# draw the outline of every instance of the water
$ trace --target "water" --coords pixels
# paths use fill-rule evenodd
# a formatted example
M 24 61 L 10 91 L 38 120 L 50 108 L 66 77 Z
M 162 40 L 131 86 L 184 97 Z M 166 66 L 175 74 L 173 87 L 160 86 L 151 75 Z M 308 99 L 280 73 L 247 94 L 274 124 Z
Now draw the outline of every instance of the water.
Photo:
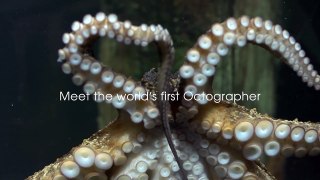
M 173 38 L 176 49 L 176 70 L 182 63 L 183 57 L 186 52 L 196 41 L 198 36 L 205 32 L 215 22 L 220 22 L 231 16 L 246 13 L 251 16 L 261 16 L 265 18 L 269 18 L 285 27 L 301 44 L 314 65 L 315 69 L 320 70 L 320 15 L 319 2 L 298 0 L 262 3 L 248 0 L 244 2 L 219 0 L 215 1 L 167 1 L 151 2 L 144 0 L 139 2 L 125 1 L 65 1 L 59 0 L 50 2 L 34 0 L 32 1 L 9 1 L 3 2 L 0 8 L 1 30 L 1 59 L 2 95 L 1 103 L 5 112 L 1 122 L 0 133 L 2 141 L 1 150 L 2 157 L 0 175 L 0 179 L 22 179 L 41 169 L 69 151 L 74 146 L 79 144 L 97 130 L 97 117 L 99 112 L 96 103 L 91 101 L 79 102 L 59 102 L 59 91 L 70 91 L 74 93 L 81 93 L 83 89 L 72 84 L 71 77 L 62 73 L 60 69 L 61 65 L 56 62 L 58 49 L 62 47 L 61 37 L 64 32 L 70 31 L 71 23 L 75 20 L 81 20 L 84 14 L 94 14 L 99 11 L 116 13 L 121 20 L 130 19 L 134 24 L 147 23 L 161 24 L 169 30 Z M 306 87 L 290 68 L 282 64 L 272 64 L 273 69 L 271 72 L 274 92 L 272 98 L 265 96 L 265 104 L 248 104 L 249 108 L 259 106 L 263 112 L 271 112 L 273 116 L 288 119 L 298 118 L 303 120 L 316 122 L 320 120 L 320 93 Z M 129 56 L 115 50 L 113 57 L 122 57 L 124 62 L 132 61 L 128 68 L 133 67 L 128 73 L 138 79 L 146 69 L 157 66 L 157 55 L 152 48 L 143 49 L 122 47 L 118 49 L 128 51 Z M 284 176 L 288 179 L 320 179 L 318 162 L 320 156 L 299 159 L 291 158 L 287 161 L 286 166 L 279 174 Z M 234 70 L 238 68 L 234 66 L 232 70 L 225 73 L 231 77 L 231 91 L 239 91 L 243 82 L 234 76 L 245 76 Z M 95 49 L 95 54 L 103 56 L 98 43 Z M 250 81 L 253 91 L 260 80 Z M 144 63 L 139 64 L 137 58 Z M 244 48 L 250 53 L 253 51 Z M 232 55 L 227 59 L 233 59 Z M 274 58 L 275 62 L 280 60 Z

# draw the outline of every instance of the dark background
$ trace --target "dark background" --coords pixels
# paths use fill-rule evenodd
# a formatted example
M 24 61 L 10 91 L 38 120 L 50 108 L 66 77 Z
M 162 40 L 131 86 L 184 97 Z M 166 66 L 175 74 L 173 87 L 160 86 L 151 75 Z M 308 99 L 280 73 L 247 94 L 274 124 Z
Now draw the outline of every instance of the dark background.
M 0 46 L 1 108 L 4 112 L 0 120 L 0 179 L 23 179 L 44 167 L 66 153 L 74 146 L 79 144 L 83 139 L 88 137 L 97 130 L 96 118 L 97 114 L 96 104 L 92 102 L 59 102 L 59 91 L 70 91 L 76 93 L 81 93 L 82 89 L 73 85 L 69 76 L 63 74 L 60 69 L 60 64 L 56 63 L 58 49 L 62 47 L 61 37 L 63 33 L 70 30 L 71 23 L 75 20 L 81 20 L 86 13 L 95 14 L 102 9 L 100 1 L 68 0 L 43 1 L 39 0 L 20 1 L 15 0 L 1 2 L 0 11 Z M 302 120 L 320 120 L 320 92 L 307 87 L 293 71 L 285 65 L 281 65 L 277 73 L 277 117 L 288 119 L 293 119 L 297 117 Z M 282 11 L 279 23 L 286 27 L 302 46 L 310 58 L 316 69 L 320 71 L 320 10 L 318 1 L 287 0 L 282 2 Z M 290 157 L 287 163 L 285 173 L 286 179 L 320 179 L 320 156 L 299 159 Z M 167 14 L 161 7 L 171 1 L 160 1 L 155 6 L 156 0 L 150 8 L 145 4 L 141 4 L 136 13 L 151 11 L 159 11 L 158 15 Z M 106 9 L 112 9 L 114 13 L 119 14 L 121 19 L 130 18 L 126 13 L 126 4 L 121 1 L 121 5 L 116 4 L 114 10 L 111 3 L 107 3 Z M 160 24 L 166 24 L 166 22 L 160 22 L 146 15 L 138 22 L 156 22 Z M 175 28 L 166 26 L 172 34 L 178 33 Z M 214 22 L 208 22 L 208 26 Z

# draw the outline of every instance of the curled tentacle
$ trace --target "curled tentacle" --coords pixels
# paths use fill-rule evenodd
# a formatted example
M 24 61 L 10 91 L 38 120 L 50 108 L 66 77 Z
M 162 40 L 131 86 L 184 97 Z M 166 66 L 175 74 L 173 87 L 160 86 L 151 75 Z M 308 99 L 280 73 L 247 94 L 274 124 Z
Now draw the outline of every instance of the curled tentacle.
M 221 57 L 227 55 L 230 46 L 235 45 L 242 47 L 248 43 L 253 43 L 269 50 L 283 57 L 286 64 L 292 67 L 293 70 L 297 72 L 298 76 L 301 76 L 303 81 L 307 83 L 309 87 L 313 86 L 316 90 L 320 90 L 320 77 L 317 71 L 313 69 L 313 67 L 309 59 L 305 54 L 305 51 L 301 49 L 301 45 L 285 30 L 279 25 L 273 25 L 270 20 L 263 21 L 260 17 L 250 19 L 246 16 L 242 16 L 240 19 L 230 18 L 221 23 L 213 24 L 210 30 L 199 37 L 198 42 L 186 53 L 186 60 L 179 70 L 181 76 L 185 81 L 186 85 L 183 90 L 188 96 L 197 93 L 211 93 L 212 78 L 216 71 L 216 67 L 221 60 Z M 202 96 L 195 102 L 184 106 L 188 109 L 191 107 L 197 107 L 197 104 L 206 104 L 207 100 Z
M 146 46 L 151 42 L 155 42 L 160 51 L 163 56 L 163 62 L 169 56 L 173 56 L 173 46 L 171 38 L 167 30 L 159 26 L 152 25 L 148 26 L 144 24 L 137 26 L 132 25 L 130 21 L 126 21 L 122 22 L 118 20 L 117 16 L 113 14 L 107 16 L 103 13 L 99 13 L 94 18 L 90 15 L 85 15 L 82 22 L 75 21 L 71 26 L 72 32 L 64 34 L 62 38 L 63 42 L 67 46 L 58 52 L 59 56 L 58 61 L 65 61 L 62 66 L 63 72 L 67 74 L 74 74 L 72 80 L 76 85 L 80 85 L 84 84 L 83 88 L 86 93 L 91 94 L 98 92 L 104 95 L 111 94 L 112 98 L 106 102 L 112 103 L 115 108 L 124 109 L 130 113 L 132 121 L 136 123 L 143 121 L 146 128 L 152 128 L 158 123 L 154 120 L 159 116 L 159 112 L 156 106 L 150 99 L 144 101 L 142 95 L 146 93 L 146 89 L 133 80 L 106 67 L 86 52 L 93 42 L 100 37 L 107 37 L 116 39 L 119 42 L 126 44 L 134 43 L 136 45 Z M 134 95 L 134 100 L 130 101 L 122 96 L 130 93 Z M 96 101 L 102 101 L 102 98 L 97 98 Z

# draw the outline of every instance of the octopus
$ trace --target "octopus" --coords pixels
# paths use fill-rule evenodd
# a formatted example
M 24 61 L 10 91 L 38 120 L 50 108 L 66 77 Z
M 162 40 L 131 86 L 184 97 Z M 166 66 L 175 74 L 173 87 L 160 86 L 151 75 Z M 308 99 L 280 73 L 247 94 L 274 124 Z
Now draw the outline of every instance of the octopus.
M 248 43 L 252 43 L 268 50 L 279 57 L 297 73 L 308 86 L 312 87 L 316 90 L 320 90 L 320 77 L 298 42 L 288 32 L 279 25 L 259 17 L 251 18 L 244 16 L 237 18 L 228 18 L 225 22 L 213 24 L 207 32 L 200 36 L 194 46 L 187 51 L 184 63 L 176 74 L 171 74 L 170 70 L 174 56 L 173 42 L 168 31 L 160 25 L 132 25 L 130 21 L 119 21 L 115 14 L 106 15 L 100 11 L 95 16 L 85 15 L 82 21 L 75 21 L 71 26 L 72 32 L 63 34 L 62 41 L 66 46 L 58 51 L 58 62 L 62 64 L 62 71 L 66 74 L 73 74 L 72 80 L 75 85 L 82 86 L 85 93 L 92 94 L 96 93 L 111 94 L 113 98 L 106 100 L 97 97 L 96 102 L 105 102 L 113 105 L 119 112 L 118 117 L 112 122 L 66 154 L 27 179 L 51 179 L 55 180 L 76 179 L 92 180 L 97 179 L 116 179 L 120 180 L 139 179 L 202 179 L 243 179 L 247 180 L 262 179 L 275 179 L 259 159 L 264 157 L 291 156 L 299 157 L 320 155 L 320 124 L 295 120 L 278 119 L 259 113 L 254 109 L 247 109 L 234 103 L 225 101 L 220 102 L 208 101 L 205 97 L 212 92 L 212 83 L 216 68 L 223 56 L 227 56 L 230 46 L 244 47 Z M 160 71 L 152 70 L 145 75 L 140 82 L 113 70 L 94 58 L 88 50 L 96 40 L 103 37 L 107 37 L 128 45 L 132 44 L 144 47 L 151 43 L 155 43 L 161 55 L 162 67 Z M 143 99 L 143 95 L 150 92 L 159 93 L 163 91 L 182 94 L 186 93 L 189 98 L 198 93 L 203 95 L 190 100 L 182 99 L 163 102 L 159 100 Z M 138 99 L 132 102 L 118 96 L 131 94 Z

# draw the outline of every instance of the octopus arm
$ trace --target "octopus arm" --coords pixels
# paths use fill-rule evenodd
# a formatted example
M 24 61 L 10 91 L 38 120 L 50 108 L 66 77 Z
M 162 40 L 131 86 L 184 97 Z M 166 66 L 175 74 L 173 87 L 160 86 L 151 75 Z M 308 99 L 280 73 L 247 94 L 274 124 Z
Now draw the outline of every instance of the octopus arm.
M 212 92 L 212 84 L 213 78 L 216 72 L 216 67 L 220 62 L 223 56 L 227 55 L 230 47 L 234 46 L 243 47 L 250 43 L 257 45 L 268 50 L 274 54 L 283 58 L 284 62 L 290 66 L 302 79 L 309 87 L 313 87 L 317 90 L 320 90 L 320 77 L 318 73 L 314 68 L 306 54 L 299 43 L 291 36 L 288 31 L 284 29 L 278 24 L 274 25 L 270 20 L 264 20 L 260 17 L 250 18 L 246 16 L 243 16 L 239 18 L 229 18 L 225 21 L 221 23 L 216 23 L 204 34 L 199 37 L 197 43 L 187 51 L 185 63 L 179 68 L 179 73 L 185 85 L 182 90 L 187 96 L 191 96 L 195 94 L 204 94 L 202 98 L 188 102 L 182 100 L 182 104 L 179 106 L 177 120 L 181 122 L 192 118 L 198 111 L 198 104 L 203 105 L 209 102 L 205 97 L 205 95 Z
M 137 82 L 129 78 L 122 74 L 118 73 L 107 67 L 93 57 L 88 52 L 92 45 L 98 38 L 107 37 L 111 39 L 116 39 L 119 43 L 123 43 L 128 45 L 132 43 L 135 45 L 144 47 L 153 42 L 156 44 L 164 64 L 163 70 L 171 65 L 169 60 L 174 58 L 174 52 L 173 43 L 170 35 L 167 30 L 160 25 L 149 25 L 143 24 L 139 26 L 132 25 L 130 21 L 119 21 L 115 14 L 106 15 L 100 12 L 95 16 L 85 15 L 82 22 L 76 21 L 71 26 L 72 32 L 63 34 L 62 41 L 66 46 L 58 51 L 59 57 L 57 62 L 63 62 L 62 67 L 62 71 L 67 74 L 73 74 L 72 80 L 75 85 L 83 85 L 84 92 L 89 94 L 100 93 L 104 95 L 110 94 L 113 98 L 107 100 L 116 108 L 125 110 L 131 115 L 130 118 L 133 122 L 138 123 L 143 122 L 146 129 L 154 128 L 160 122 L 155 119 L 159 116 L 159 111 L 155 104 L 149 99 L 145 101 L 140 97 L 148 91 Z M 135 101 L 128 101 L 124 94 L 135 94 Z M 167 78 L 159 79 L 162 83 L 161 90 Z M 96 101 L 100 102 L 104 100 L 97 98 Z
M 287 157 L 293 155 L 297 157 L 303 157 L 306 155 L 316 156 L 320 153 L 319 131 L 320 127 L 320 123 L 302 122 L 295 120 L 291 121 L 289 120 L 277 119 L 257 113 L 254 109 L 249 110 L 241 106 L 227 103 L 211 103 L 211 102 L 203 106 L 199 106 L 199 112 L 195 117 L 190 120 L 191 128 L 194 132 L 202 134 L 205 137 L 222 145 L 228 145 L 240 151 L 244 158 L 250 161 L 258 160 L 263 155 L 271 157 L 283 155 Z

